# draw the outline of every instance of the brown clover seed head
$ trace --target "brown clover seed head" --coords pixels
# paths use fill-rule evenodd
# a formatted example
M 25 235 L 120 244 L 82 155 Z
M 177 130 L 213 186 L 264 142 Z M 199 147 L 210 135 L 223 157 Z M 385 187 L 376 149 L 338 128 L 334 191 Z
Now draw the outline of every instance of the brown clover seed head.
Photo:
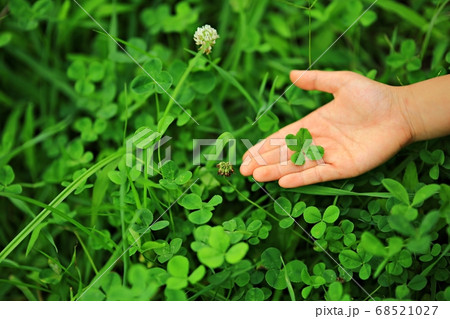
M 218 168 L 218 174 L 224 176 L 228 177 L 232 175 L 234 172 L 234 170 L 230 162 L 221 162 L 215 166 Z

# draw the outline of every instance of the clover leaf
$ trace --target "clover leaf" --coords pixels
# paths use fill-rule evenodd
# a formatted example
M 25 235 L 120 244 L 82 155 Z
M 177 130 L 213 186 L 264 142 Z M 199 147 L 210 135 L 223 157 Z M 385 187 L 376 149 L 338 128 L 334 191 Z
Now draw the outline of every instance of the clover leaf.
M 201 265 L 193 271 L 189 277 L 189 261 L 186 257 L 177 255 L 170 259 L 167 265 L 167 271 L 170 275 L 166 283 L 166 288 L 169 289 L 178 290 L 187 287 L 188 281 L 193 284 L 201 280 L 204 276 L 206 272 L 205 267 Z
M 307 205 L 302 201 L 295 204 L 293 210 L 291 202 L 285 197 L 279 197 L 274 204 L 274 208 L 275 212 L 284 218 L 279 221 L 279 226 L 282 228 L 288 228 L 294 224 L 295 218 L 299 217 L 303 212 Z M 249 227 L 250 229 L 250 224 Z
M 321 238 L 324 234 L 327 228 L 327 223 L 330 224 L 334 223 L 337 219 L 339 217 L 340 211 L 338 207 L 334 205 L 330 205 L 325 211 L 323 217 L 319 210 L 319 209 L 313 206 L 307 207 L 304 211 L 304 218 L 306 222 L 311 224 L 315 224 L 311 230 L 311 235 L 317 238 Z
M 194 232 L 194 236 L 196 240 L 191 246 L 194 251 L 197 251 L 197 256 L 201 263 L 213 269 L 222 266 L 225 261 L 230 264 L 236 264 L 243 259 L 248 251 L 249 247 L 247 243 L 242 242 L 232 245 L 229 234 L 227 234 L 222 226 L 211 227 L 207 225 L 198 227 Z
M 296 165 L 301 165 L 305 164 L 307 158 L 311 160 L 318 160 L 323 158 L 324 152 L 324 147 L 315 145 L 313 143 L 312 137 L 308 129 L 304 128 L 300 128 L 296 135 L 290 134 L 286 135 L 285 139 L 287 145 L 290 150 L 294 151 L 294 153 L 291 157 L 291 161 Z
M 151 92 L 155 91 L 160 94 L 165 93 L 171 86 L 173 81 L 172 77 L 168 71 L 162 71 L 162 64 L 161 60 L 156 58 L 152 58 L 143 65 L 144 73 L 135 77 L 131 83 L 132 90 L 138 94 L 142 94 Z
M 306 265 L 302 261 L 296 260 L 292 260 L 285 265 L 280 252 L 277 248 L 269 247 L 261 255 L 261 265 L 268 270 L 265 275 L 266 282 L 272 287 L 278 290 L 282 290 L 286 288 L 290 282 L 298 283 L 302 281 L 301 275 L 303 271 L 307 269 Z
M 0 168 L 0 191 L 3 191 L 18 194 L 22 192 L 22 188 L 21 185 L 17 184 L 12 184 L 15 178 L 15 174 L 11 166 L 7 165 Z
M 190 180 L 192 176 L 192 172 L 185 170 L 179 169 L 174 161 L 168 160 L 161 168 L 161 172 L 164 178 L 159 180 L 159 184 L 168 189 L 173 190 L 177 189 L 179 185 L 180 186 L 186 183 Z
M 207 223 L 212 217 L 212 211 L 214 210 L 214 206 L 216 206 L 222 203 L 223 198 L 219 195 L 215 195 L 211 198 L 209 202 L 202 202 L 201 197 L 198 195 L 193 193 L 185 196 L 180 200 L 180 205 L 184 207 L 189 210 L 196 210 L 188 215 L 189 221 L 195 224 L 199 225 Z

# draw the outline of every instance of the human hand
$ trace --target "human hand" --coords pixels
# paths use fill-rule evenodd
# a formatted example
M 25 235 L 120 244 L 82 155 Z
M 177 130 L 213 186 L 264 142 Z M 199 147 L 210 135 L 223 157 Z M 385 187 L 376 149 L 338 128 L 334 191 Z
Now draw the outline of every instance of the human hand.
M 307 90 L 319 90 L 333 94 L 335 99 L 301 119 L 281 129 L 254 146 L 244 154 L 240 171 L 243 176 L 253 175 L 255 181 L 264 182 L 279 180 L 280 187 L 291 188 L 338 179 L 353 177 L 366 172 L 385 162 L 413 139 L 409 120 L 404 109 L 403 100 L 399 95 L 399 88 L 382 84 L 355 73 L 346 71 L 331 72 L 325 71 L 309 71 L 296 81 L 304 71 L 292 71 L 290 77 L 297 87 Z M 310 131 L 315 144 L 324 147 L 325 151 L 322 161 L 308 161 L 302 166 L 294 165 L 289 159 L 293 152 L 288 149 L 284 140 L 287 134 L 295 134 L 302 126 Z

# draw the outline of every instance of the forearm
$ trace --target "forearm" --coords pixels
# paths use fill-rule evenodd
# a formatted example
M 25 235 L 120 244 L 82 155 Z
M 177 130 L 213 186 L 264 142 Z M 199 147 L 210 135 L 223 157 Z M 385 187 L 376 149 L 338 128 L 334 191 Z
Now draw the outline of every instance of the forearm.
M 450 133 L 450 75 L 445 75 L 406 86 L 397 88 L 404 115 L 411 129 L 411 134 L 412 142 L 424 140 L 449 135 Z

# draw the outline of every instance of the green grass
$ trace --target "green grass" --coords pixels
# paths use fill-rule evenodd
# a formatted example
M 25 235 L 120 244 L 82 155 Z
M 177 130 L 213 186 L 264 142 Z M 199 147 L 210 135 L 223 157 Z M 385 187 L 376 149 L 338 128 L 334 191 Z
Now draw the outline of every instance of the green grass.
M 391 85 L 405 85 L 449 73 L 449 1 L 378 1 L 326 54 L 322 54 L 373 1 L 365 0 L 338 1 L 279 0 L 213 1 L 85 1 L 79 2 L 161 86 L 156 85 L 73 1 L 47 0 L 32 1 L 18 0 L 8 2 L 9 14 L 0 17 L 0 269 L 0 300 L 372 300 L 450 300 L 449 240 L 450 228 L 450 145 L 448 137 L 410 145 L 382 166 L 356 178 L 291 189 L 281 189 L 276 182 L 262 184 L 268 195 L 252 179 L 241 176 L 237 168 L 246 149 L 242 142 L 230 148 L 232 139 L 247 138 L 253 143 L 330 101 L 330 95 L 292 88 L 267 110 L 290 84 L 288 73 L 290 69 L 305 69 L 321 55 L 313 69 L 351 70 Z M 153 159 L 164 159 L 166 146 L 171 146 L 171 161 L 153 171 L 147 166 L 142 172 L 127 164 L 126 143 L 145 129 L 172 137 L 155 153 Z M 225 159 L 236 157 L 235 173 L 229 177 L 218 176 L 216 164 L 222 160 L 218 156 L 193 166 L 193 139 L 220 139 Z M 208 23 L 221 35 L 209 56 L 198 53 L 192 37 L 196 29 Z M 213 153 L 214 147 L 204 148 L 202 154 Z M 181 104 L 199 125 L 180 109 Z M 141 160 L 146 164 L 153 160 L 145 155 Z

